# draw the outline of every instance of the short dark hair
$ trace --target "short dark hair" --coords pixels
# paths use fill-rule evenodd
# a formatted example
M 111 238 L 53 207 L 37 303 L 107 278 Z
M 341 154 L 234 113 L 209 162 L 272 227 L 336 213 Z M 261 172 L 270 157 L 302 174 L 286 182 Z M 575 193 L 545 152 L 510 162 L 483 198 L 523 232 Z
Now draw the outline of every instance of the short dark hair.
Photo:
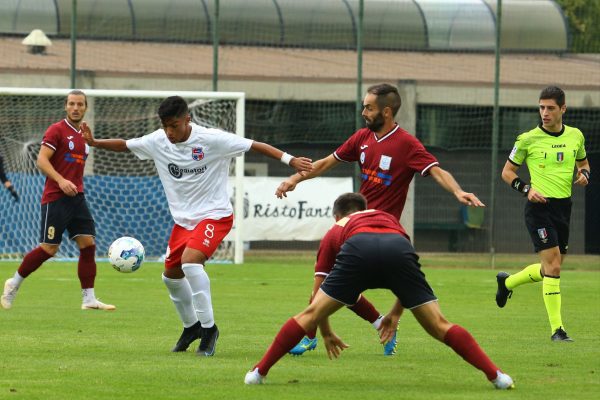
M 554 86 L 549 86 L 544 89 L 540 92 L 539 100 L 546 99 L 554 99 L 558 106 L 561 107 L 565 104 L 565 94 L 563 90 L 558 87 Z
M 397 88 L 389 84 L 385 83 L 382 83 L 371 86 L 367 89 L 367 93 L 373 94 L 377 96 L 377 103 L 380 109 L 382 109 L 386 107 L 390 107 L 392 111 L 394 116 L 396 115 L 401 106 L 401 98 Z
M 87 108 L 88 103 L 87 102 L 87 98 L 86 94 L 83 91 L 78 89 L 73 89 L 75 90 L 71 90 L 67 95 L 65 99 L 65 106 L 67 103 L 69 95 L 80 95 L 84 96 L 85 104 Z
M 188 114 L 189 113 L 188 104 L 182 97 L 178 96 L 170 96 L 163 100 L 160 105 L 157 112 L 159 117 L 162 121 L 169 118 L 178 118 Z
M 333 214 L 337 217 L 342 218 L 350 214 L 358 211 L 362 211 L 367 209 L 367 200 L 362 194 L 350 192 L 351 193 L 345 193 L 339 196 L 335 201 L 333 207 Z

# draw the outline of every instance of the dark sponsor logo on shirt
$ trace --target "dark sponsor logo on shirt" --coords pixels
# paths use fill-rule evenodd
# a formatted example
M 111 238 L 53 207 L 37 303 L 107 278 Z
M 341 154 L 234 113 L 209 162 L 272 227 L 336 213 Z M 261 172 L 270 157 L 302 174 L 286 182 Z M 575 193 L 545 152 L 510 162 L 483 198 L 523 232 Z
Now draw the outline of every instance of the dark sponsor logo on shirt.
M 566 146 L 566 144 L 556 144 L 551 146 L 553 147 L 551 148 L 565 148 Z
M 205 166 L 198 168 L 182 168 L 176 165 L 177 164 L 170 163 L 168 166 L 169 173 L 175 178 L 177 179 L 181 178 L 184 174 L 191 174 L 198 175 L 204 173 L 206 170 L 206 166 Z

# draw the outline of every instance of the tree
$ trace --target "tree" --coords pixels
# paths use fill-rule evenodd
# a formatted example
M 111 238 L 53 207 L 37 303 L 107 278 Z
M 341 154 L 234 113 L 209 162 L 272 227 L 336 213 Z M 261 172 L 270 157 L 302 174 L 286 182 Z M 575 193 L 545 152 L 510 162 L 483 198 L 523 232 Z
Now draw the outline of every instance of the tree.
M 556 0 L 561 7 L 567 19 L 571 34 L 571 42 L 570 51 L 577 53 L 600 53 L 600 22 L 600 0 Z

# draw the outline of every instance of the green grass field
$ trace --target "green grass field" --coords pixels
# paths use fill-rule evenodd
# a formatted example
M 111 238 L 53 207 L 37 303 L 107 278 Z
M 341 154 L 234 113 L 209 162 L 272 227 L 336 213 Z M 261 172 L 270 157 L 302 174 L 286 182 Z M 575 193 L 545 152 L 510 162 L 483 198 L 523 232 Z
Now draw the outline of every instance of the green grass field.
M 95 290 L 102 300 L 118 305 L 116 312 L 80 311 L 81 302 L 75 263 L 47 263 L 24 283 L 11 310 L 0 310 L 0 399 L 365 399 L 370 398 L 429 399 L 597 399 L 600 392 L 600 278 L 598 257 L 573 257 L 562 276 L 563 316 L 567 331 L 575 339 L 575 343 L 551 343 L 550 334 L 539 284 L 520 287 L 504 310 L 497 309 L 494 300 L 496 270 L 479 268 L 487 262 L 484 256 L 422 256 L 424 269 L 447 318 L 468 328 L 493 360 L 516 380 L 516 390 L 509 392 L 495 391 L 482 374 L 453 353 L 451 349 L 426 335 L 408 312 L 400 322 L 398 354 L 385 358 L 372 327 L 347 310 L 341 310 L 332 319 L 333 328 L 350 346 L 338 360 L 328 361 L 322 346 L 301 357 L 286 356 L 271 371 L 265 386 L 247 387 L 242 383 L 245 372 L 261 357 L 283 322 L 306 306 L 312 283 L 312 255 L 288 254 L 284 256 L 248 257 L 245 265 L 209 265 L 216 321 L 222 331 L 214 358 L 198 358 L 192 350 L 184 354 L 169 353 L 182 327 L 160 278 L 162 264 L 146 263 L 136 274 L 117 273 L 105 263 L 99 263 Z M 378 290 L 365 293 L 382 313 L 387 311 L 393 300 L 387 291 Z M 497 259 L 497 264 L 513 272 L 532 258 Z M 13 275 L 18 263 L 0 263 L 0 282 Z

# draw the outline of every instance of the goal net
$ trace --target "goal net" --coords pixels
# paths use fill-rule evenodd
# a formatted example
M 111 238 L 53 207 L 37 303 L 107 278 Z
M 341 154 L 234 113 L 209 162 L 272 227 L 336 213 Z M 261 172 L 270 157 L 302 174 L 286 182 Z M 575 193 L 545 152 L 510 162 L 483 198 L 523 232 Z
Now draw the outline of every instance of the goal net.
M 64 118 L 64 101 L 69 89 L 0 88 L 0 151 L 7 177 L 18 192 L 19 200 L 15 202 L 9 191 L 0 187 L 0 259 L 19 259 L 39 243 L 40 220 L 40 202 L 45 176 L 35 167 L 42 137 L 48 126 Z M 105 257 L 111 242 L 121 236 L 133 236 L 142 242 L 146 250 L 146 256 L 152 259 L 160 259 L 164 256 L 173 222 L 169 212 L 166 197 L 152 161 L 142 161 L 129 152 L 119 153 L 92 148 L 86 162 L 84 184 L 87 200 L 96 223 L 96 247 L 98 257 Z M 142 136 L 161 127 L 156 108 L 165 97 L 179 95 L 188 101 L 193 122 L 205 126 L 218 128 L 244 136 L 244 93 L 101 90 L 84 90 L 89 101 L 85 118 L 97 138 L 120 138 L 127 139 Z M 236 227 L 221 245 L 211 261 L 243 263 L 243 249 L 240 226 Z M 237 215 L 243 215 L 242 185 L 244 156 L 232 160 L 230 175 L 232 202 Z M 74 242 L 69 241 L 66 231 L 57 258 L 77 258 L 79 252 Z M 243 221 L 236 218 L 236 225 Z

